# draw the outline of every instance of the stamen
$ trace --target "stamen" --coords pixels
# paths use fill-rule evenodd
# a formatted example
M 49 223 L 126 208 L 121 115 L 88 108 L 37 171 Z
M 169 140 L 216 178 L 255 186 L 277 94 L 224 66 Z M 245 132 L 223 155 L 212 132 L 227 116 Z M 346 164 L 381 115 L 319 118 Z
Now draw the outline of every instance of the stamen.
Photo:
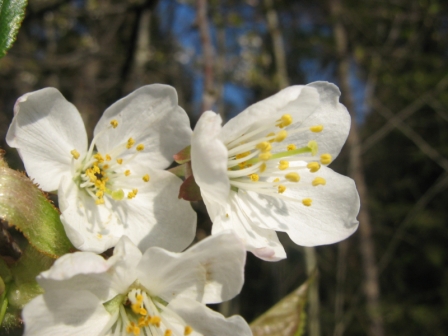
M 111 120 L 110 123 L 114 129 L 115 128 L 118 126 L 118 121 L 114 119 L 115 120 Z
M 287 147 L 287 151 L 291 151 L 296 149 L 297 148 L 296 145 L 292 144 L 289 144 Z
M 322 154 L 320 158 L 321 163 L 326 165 L 330 164 L 332 160 L 332 156 L 330 154 L 326 153 L 327 154 Z
M 271 158 L 272 154 L 271 152 L 263 152 L 265 153 L 261 153 L 259 156 L 259 159 L 262 161 L 267 161 Z
M 123 159 L 116 159 L 116 162 L 121 165 L 123 161 Z
M 187 325 L 185 328 L 184 335 L 186 336 L 190 335 L 193 331 L 192 327 L 191 327 Z
M 279 185 L 278 187 L 278 191 L 279 193 L 283 193 L 286 189 L 286 186 L 282 185 Z
M 71 153 L 74 159 L 76 160 L 80 157 L 80 153 L 75 149 L 74 149 L 69 153 Z
M 164 336 L 172 336 L 173 335 L 171 330 L 169 329 L 167 329 L 164 334 Z
M 135 143 L 135 141 L 132 137 L 128 139 L 126 147 L 129 149 L 132 148 L 132 147 Z
M 316 177 L 312 182 L 312 185 L 315 186 L 322 185 L 326 185 L 326 180 L 324 178 L 320 177 Z
M 323 125 L 314 125 L 316 126 L 311 126 L 310 129 L 311 132 L 318 133 L 322 131 L 323 129 Z
M 268 134 L 267 133 L 266 137 L 275 137 L 275 133 L 273 132 L 272 132 Z M 275 140 L 275 138 L 274 138 L 270 140 L 267 140 L 271 143 L 273 143 Z
M 287 170 L 285 169 L 289 168 L 289 162 L 284 160 L 280 160 L 279 163 L 279 167 L 277 167 L 281 170 Z
M 312 199 L 310 198 L 306 198 L 302 200 L 302 204 L 308 207 L 312 205 Z
M 250 178 L 253 182 L 255 182 L 259 181 L 259 175 L 257 174 L 252 174 L 251 173 Z
M 292 172 L 287 174 L 286 173 L 285 178 L 288 180 L 292 182 L 298 182 L 300 181 L 300 177 L 298 173 L 294 172 Z
M 317 162 L 311 162 L 307 164 L 307 168 L 309 169 L 311 173 L 317 172 L 320 169 L 321 165 Z
M 281 128 L 283 128 L 290 125 L 293 121 L 292 116 L 288 114 L 284 114 L 278 121 L 279 123 L 275 125 Z
M 275 142 L 281 142 L 286 138 L 288 134 L 286 130 L 281 130 L 283 131 L 280 131 L 277 135 L 275 139 Z
M 151 177 L 147 174 L 143 176 L 142 179 L 144 182 L 149 182 L 150 178 Z
M 111 161 L 111 156 L 108 154 L 105 155 L 106 161 Z
M 262 151 L 263 152 L 267 152 L 271 150 L 272 149 L 272 145 L 269 142 L 265 141 L 263 142 L 262 142 L 256 145 L 256 148 Z
M 95 200 L 96 205 L 100 205 L 105 203 L 104 199 L 103 198 Z
M 144 145 L 143 144 L 139 144 L 136 148 L 137 151 L 142 151 L 144 149 Z
M 124 173 L 125 176 L 129 176 L 131 174 L 130 170 L 126 170 Z
M 265 172 L 267 165 L 266 167 L 266 163 L 262 163 L 260 166 L 259 170 L 261 174 L 262 173 Z

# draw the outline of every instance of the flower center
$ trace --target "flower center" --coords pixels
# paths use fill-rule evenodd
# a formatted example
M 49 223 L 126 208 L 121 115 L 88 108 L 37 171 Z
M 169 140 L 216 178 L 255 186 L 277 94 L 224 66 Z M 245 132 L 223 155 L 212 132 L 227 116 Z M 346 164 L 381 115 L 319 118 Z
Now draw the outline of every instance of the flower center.
M 115 298 L 105 304 L 105 308 L 111 312 L 112 317 L 102 334 L 121 335 L 136 335 L 171 336 L 187 336 L 193 333 L 192 327 L 186 324 L 184 320 L 173 311 L 169 309 L 164 301 L 158 298 L 154 298 L 149 295 L 145 289 L 139 287 L 130 289 L 127 295 L 121 295 L 117 296 L 118 302 L 118 308 L 116 305 Z
M 316 141 L 309 141 L 306 145 L 294 143 L 287 144 L 288 137 L 301 133 L 309 132 L 318 133 L 323 131 L 323 125 L 317 125 L 307 128 L 300 128 L 287 131 L 293 123 L 292 115 L 286 114 L 277 120 L 261 126 L 225 144 L 228 150 L 227 174 L 229 178 L 232 189 L 236 191 L 240 189 L 255 191 L 262 194 L 295 200 L 282 194 L 286 191 L 289 186 L 299 183 L 300 179 L 300 173 L 316 173 L 320 169 L 322 164 L 327 165 L 331 162 L 332 158 L 330 154 L 323 154 L 318 157 L 318 145 Z M 312 182 L 312 186 L 326 185 L 326 180 L 321 177 L 316 177 Z M 306 198 L 301 201 L 304 206 L 311 206 L 312 198 Z
M 73 178 L 78 187 L 86 191 L 95 201 L 97 205 L 105 204 L 105 198 L 108 197 L 116 201 L 125 199 L 125 193 L 127 193 L 127 199 L 132 199 L 136 197 L 138 193 L 138 188 L 131 187 L 137 185 L 142 182 L 149 182 L 150 178 L 148 174 L 141 176 L 135 176 L 132 172 L 132 162 L 144 148 L 144 144 L 139 144 L 135 146 L 136 141 L 131 137 L 124 143 L 119 145 L 108 153 L 103 154 L 94 150 L 95 144 L 98 139 L 107 132 L 118 127 L 118 121 L 112 119 L 111 125 L 94 137 L 87 154 L 82 160 L 78 161 L 80 156 L 79 152 L 75 149 L 71 151 L 72 157 L 72 170 Z M 131 151 L 132 155 L 125 160 L 121 157 L 127 156 Z

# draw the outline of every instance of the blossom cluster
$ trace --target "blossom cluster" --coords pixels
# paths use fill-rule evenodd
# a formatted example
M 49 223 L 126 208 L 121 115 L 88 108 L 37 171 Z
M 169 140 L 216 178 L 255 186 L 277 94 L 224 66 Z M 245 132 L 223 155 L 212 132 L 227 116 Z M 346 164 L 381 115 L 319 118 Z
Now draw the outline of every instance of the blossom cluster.
M 6 139 L 9 146 L 17 148 L 28 174 L 43 191 L 57 193 L 62 222 L 67 236 L 78 251 L 63 256 L 36 279 L 45 292 L 28 303 L 23 310 L 26 335 L 251 335 L 251 329 L 240 316 L 225 318 L 204 305 L 231 299 L 240 292 L 244 281 L 244 265 L 247 250 L 263 260 L 275 261 L 287 258 L 275 231 L 286 232 L 294 243 L 304 246 L 329 244 L 348 238 L 358 227 L 359 197 L 353 181 L 327 167 L 338 155 L 348 135 L 350 124 L 350 115 L 339 101 L 340 92 L 335 85 L 325 82 L 316 82 L 305 86 L 293 86 L 249 107 L 222 126 L 221 116 L 211 111 L 203 112 L 192 132 L 186 112 L 179 106 L 175 89 L 169 86 L 157 84 L 142 87 L 110 106 L 97 123 L 90 146 L 80 113 L 57 89 L 47 88 L 26 94 L 17 100 L 12 121 Z M 187 180 L 197 185 L 213 224 L 211 236 L 186 249 L 195 240 L 196 214 L 187 200 L 178 197 L 179 191 Z M 183 180 L 166 169 L 172 164 L 173 156 L 182 151 L 190 153 L 183 163 L 192 173 Z M 114 254 L 108 258 L 100 254 L 112 248 Z

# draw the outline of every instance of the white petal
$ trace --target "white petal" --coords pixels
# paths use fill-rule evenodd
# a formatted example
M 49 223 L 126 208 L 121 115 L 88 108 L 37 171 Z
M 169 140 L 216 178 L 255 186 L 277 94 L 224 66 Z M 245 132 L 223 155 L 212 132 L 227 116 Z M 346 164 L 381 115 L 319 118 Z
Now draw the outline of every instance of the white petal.
M 358 193 L 353 180 L 337 173 L 326 167 L 322 167 L 318 172 L 301 175 L 301 179 L 296 186 L 288 188 L 283 195 L 290 197 L 297 201 L 290 201 L 268 196 L 261 195 L 251 192 L 241 193 L 242 201 L 242 209 L 252 220 L 253 224 L 265 228 L 286 232 L 296 244 L 307 246 L 314 246 L 334 243 L 343 240 L 356 231 L 358 224 L 356 218 L 360 206 Z M 317 177 L 323 177 L 326 181 L 326 185 L 312 186 L 311 181 Z M 312 206 L 304 206 L 301 201 L 305 198 L 312 198 Z
M 231 230 L 235 232 L 244 243 L 247 250 L 251 252 L 261 259 L 268 261 L 277 261 L 286 258 L 286 254 L 283 247 L 279 241 L 276 232 L 271 229 L 261 228 L 253 224 L 251 214 L 245 212 L 245 206 L 241 207 L 240 203 L 242 202 L 238 193 L 231 191 L 228 200 L 226 207 L 222 207 L 217 215 L 211 218 L 213 223 L 212 232 L 213 236 L 225 230 Z M 210 214 L 208 205 L 207 209 Z
M 6 140 L 9 146 L 17 148 L 26 168 L 28 175 L 36 181 L 44 191 L 52 191 L 57 189 L 63 175 L 69 174 L 72 156 L 70 152 L 75 149 L 79 152 L 82 158 L 87 149 L 87 137 L 83 122 L 79 113 L 75 107 L 65 99 L 59 91 L 53 88 L 47 88 L 26 94 L 18 99 L 14 108 L 15 115 L 7 133 Z
M 177 94 L 174 88 L 166 85 L 154 84 L 142 87 L 133 92 L 115 103 L 106 110 L 95 128 L 94 134 L 96 135 L 110 126 L 110 122 L 114 119 L 118 121 L 118 125 L 116 129 L 110 128 L 97 140 L 97 147 L 101 153 L 107 153 L 119 145 L 125 144 L 131 136 L 137 144 L 143 144 L 146 148 L 139 153 L 138 160 L 149 167 L 163 169 L 167 167 L 173 160 L 173 155 L 189 145 L 192 133 L 188 116 L 182 108 L 178 106 Z M 133 151 L 128 151 L 129 154 L 123 156 L 124 160 L 128 156 L 133 154 Z
M 25 336 L 58 336 L 65 335 L 69 336 L 73 335 L 98 335 L 109 320 L 111 316 L 105 309 L 100 301 L 91 293 L 87 291 L 55 290 L 53 291 L 49 290 L 46 294 L 38 296 L 26 305 L 22 313 L 25 324 Z
M 192 327 L 193 331 L 203 335 L 236 336 L 251 336 L 252 334 L 250 327 L 244 319 L 240 316 L 236 315 L 226 318 L 222 315 L 210 309 L 202 304 L 192 300 L 184 298 L 177 298 L 169 303 L 168 307 L 177 313 L 180 317 L 184 319 L 186 323 Z
M 109 297 L 110 277 L 107 272 L 110 266 L 105 259 L 93 253 L 87 252 L 78 252 L 65 255 L 58 259 L 50 269 L 40 274 L 37 278 L 39 284 L 43 287 L 45 291 L 50 291 L 59 289 L 82 290 L 87 290 L 91 292 L 99 298 L 105 300 Z
M 169 302 L 175 297 L 180 296 L 187 297 L 205 303 L 216 303 L 230 299 L 239 293 L 244 281 L 244 275 L 243 271 L 246 255 L 244 247 L 239 239 L 232 232 L 226 232 L 218 235 L 206 238 L 183 253 L 172 253 L 159 248 L 150 248 L 144 254 L 141 262 L 138 267 L 140 273 L 139 278 L 141 282 L 153 295 L 158 296 Z
M 217 114 L 208 110 L 202 114 L 195 127 L 191 143 L 191 159 L 193 172 L 196 182 L 201 189 L 202 198 L 212 200 L 225 205 L 230 188 L 230 184 L 226 174 L 227 170 L 227 149 L 219 139 L 219 135 L 221 130 L 221 117 Z
M 157 246 L 176 252 L 184 250 L 194 240 L 196 229 L 196 213 L 191 207 L 190 203 L 178 198 L 179 191 L 182 181 L 174 175 L 166 171 L 156 170 L 149 170 L 150 178 L 150 182 L 138 185 L 138 194 L 134 199 L 121 201 L 126 210 L 119 213 L 121 220 L 124 225 L 123 233 L 129 237 L 143 251 L 152 246 Z
M 316 89 L 305 86 L 292 86 L 282 90 L 276 94 L 248 107 L 248 108 L 227 122 L 224 126 L 220 136 L 221 140 L 226 143 L 233 140 L 247 132 L 258 128 L 269 123 L 275 126 L 275 121 L 280 118 L 283 114 L 290 114 L 294 121 L 303 120 L 317 109 L 319 102 L 319 97 Z
M 100 253 L 115 245 L 124 232 L 124 226 L 119 222 L 118 213 L 119 209 L 110 209 L 110 202 L 106 199 L 107 204 L 103 205 L 96 205 L 94 199 L 83 190 L 78 188 L 76 184 L 71 179 L 67 178 L 62 180 L 59 189 L 58 197 L 61 213 L 61 220 L 64 226 L 67 236 L 75 247 L 83 251 L 88 251 Z
M 319 153 L 328 153 L 332 155 L 333 159 L 337 157 L 347 138 L 350 128 L 350 115 L 344 105 L 339 103 L 340 91 L 336 85 L 326 82 L 315 82 L 308 85 L 308 87 L 317 89 L 319 93 L 319 106 L 315 111 L 306 118 L 302 119 L 301 123 L 295 123 L 287 130 L 291 133 L 294 128 L 305 128 L 317 125 L 323 125 L 323 130 L 318 133 L 309 132 L 299 133 L 288 137 L 286 141 L 304 146 L 311 140 L 317 141 L 319 148 Z

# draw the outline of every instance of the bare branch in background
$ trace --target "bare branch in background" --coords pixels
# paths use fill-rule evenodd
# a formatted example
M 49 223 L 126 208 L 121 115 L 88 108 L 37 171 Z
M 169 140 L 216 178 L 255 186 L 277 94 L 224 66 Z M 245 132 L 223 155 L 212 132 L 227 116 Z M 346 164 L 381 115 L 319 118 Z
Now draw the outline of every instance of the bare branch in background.
M 207 14 L 207 0 L 197 0 L 197 23 L 199 28 L 201 39 L 203 55 L 204 83 L 201 112 L 211 110 L 216 100 L 216 94 L 214 84 L 214 73 L 213 50 Z
M 364 284 L 363 288 L 367 301 L 367 311 L 370 321 L 368 334 L 372 336 L 384 336 L 383 320 L 380 310 L 380 292 L 378 274 L 378 270 L 375 258 L 375 250 L 373 241 L 370 215 L 368 211 L 368 205 L 367 188 L 362 163 L 360 142 L 353 101 L 353 93 L 349 82 L 350 58 L 348 54 L 347 33 L 343 24 L 341 15 L 342 7 L 340 0 L 330 1 L 330 8 L 334 18 L 333 29 L 336 46 L 339 59 L 338 64 L 338 72 L 339 82 L 342 93 L 342 101 L 351 113 L 352 117 L 351 129 L 347 142 L 350 150 L 349 165 L 349 175 L 354 179 L 357 186 L 361 202 L 361 207 L 359 215 L 360 227 L 359 225 L 360 248 L 364 273 Z

